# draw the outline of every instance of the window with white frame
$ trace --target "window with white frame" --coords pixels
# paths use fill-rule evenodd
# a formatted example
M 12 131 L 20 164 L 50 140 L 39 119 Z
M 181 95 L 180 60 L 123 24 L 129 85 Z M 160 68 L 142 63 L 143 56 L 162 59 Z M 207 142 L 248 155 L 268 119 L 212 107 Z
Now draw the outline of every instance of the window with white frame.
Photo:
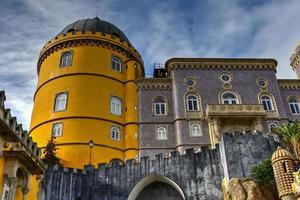
M 203 135 L 201 126 L 199 125 L 201 124 L 194 123 L 190 125 L 191 136 L 202 136 Z
M 111 100 L 111 113 L 115 115 L 121 115 L 122 111 L 121 113 L 122 110 L 121 101 L 118 97 L 112 97 Z
M 299 103 L 294 99 L 292 99 L 289 101 L 289 105 L 291 113 L 296 115 L 300 114 L 300 110 Z
M 63 130 L 63 126 L 62 122 L 58 122 L 60 123 L 54 123 L 52 129 L 52 137 L 58 137 L 62 135 Z
M 164 127 L 158 127 L 157 130 L 157 139 L 160 140 L 167 140 L 167 129 Z
M 272 111 L 273 109 L 272 101 L 270 97 L 266 95 L 263 95 L 261 98 L 261 102 L 265 111 Z
M 66 110 L 67 102 L 67 93 L 65 92 L 61 93 L 60 93 L 56 95 L 55 100 L 54 111 L 61 111 Z
M 120 72 L 122 71 L 122 64 L 121 59 L 116 56 L 113 56 L 112 59 L 112 69 L 117 71 Z
M 164 99 L 163 97 L 159 96 L 160 97 L 156 97 L 154 100 L 153 107 L 154 105 L 154 114 L 157 115 L 166 115 L 167 113 L 167 104 Z
M 223 94 L 222 97 L 222 103 L 225 104 L 238 104 L 238 100 L 235 94 L 234 94 L 230 92 L 227 92 Z
M 60 67 L 64 67 L 71 66 L 72 64 L 72 51 L 69 51 L 62 53 L 60 63 Z
M 118 140 L 120 140 L 120 128 L 116 127 L 111 127 L 111 139 Z
M 188 111 L 198 111 L 199 109 L 198 101 L 198 97 L 196 95 L 190 94 L 191 95 L 187 95 L 186 100 L 186 104 L 187 104 L 186 106 Z

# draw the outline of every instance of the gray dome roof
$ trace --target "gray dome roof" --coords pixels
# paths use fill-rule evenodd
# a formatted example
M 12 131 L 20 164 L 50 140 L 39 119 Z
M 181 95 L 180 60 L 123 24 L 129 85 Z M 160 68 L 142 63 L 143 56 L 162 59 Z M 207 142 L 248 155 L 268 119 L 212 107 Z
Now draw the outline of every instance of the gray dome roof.
M 97 17 L 94 17 L 96 18 L 79 20 L 68 25 L 57 35 L 65 34 L 69 32 L 76 31 L 88 31 L 101 32 L 114 35 L 114 36 L 118 37 L 123 40 L 129 43 L 129 41 L 125 35 L 119 28 L 112 24 L 106 21 L 102 20 Z

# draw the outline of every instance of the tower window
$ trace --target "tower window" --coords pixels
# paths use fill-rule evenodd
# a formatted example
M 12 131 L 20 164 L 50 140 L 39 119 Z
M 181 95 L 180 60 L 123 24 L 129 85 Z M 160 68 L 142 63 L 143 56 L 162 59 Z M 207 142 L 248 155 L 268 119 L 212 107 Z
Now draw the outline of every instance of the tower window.
M 154 100 L 154 105 L 153 103 L 154 109 L 154 114 L 157 115 L 166 115 L 167 113 L 166 108 L 167 110 L 167 104 L 164 99 L 163 97 L 159 96 L 160 97 L 156 97 Z
M 237 104 L 238 102 L 236 95 L 230 92 L 227 92 L 222 95 L 222 100 L 223 104 Z
M 55 98 L 55 103 L 54 110 L 55 112 L 60 111 L 62 111 L 66 109 L 67 101 L 67 93 L 65 92 L 63 93 L 59 93 Z
M 273 110 L 272 100 L 270 100 L 272 99 L 268 96 L 265 95 L 261 97 L 261 102 L 263 106 L 264 110 L 269 111 Z
M 121 115 L 121 101 L 120 99 L 116 97 L 112 97 L 111 100 L 111 113 L 115 115 Z
M 190 128 L 191 134 L 191 136 L 202 136 L 203 135 L 201 127 L 199 124 L 191 124 Z
M 199 109 L 198 101 L 198 97 L 195 95 L 188 95 L 186 100 L 187 104 L 186 107 L 187 105 L 187 110 L 190 111 L 198 111 Z
M 72 51 L 69 51 L 62 53 L 61 57 L 60 66 L 60 67 L 64 67 L 71 66 L 72 64 Z
M 112 59 L 112 69 L 117 71 L 120 72 L 122 71 L 122 64 L 121 59 L 116 56 L 113 56 Z
M 62 122 L 58 123 L 54 123 L 52 129 L 52 137 L 57 137 L 62 135 L 62 132 L 63 126 Z
M 111 139 L 118 140 L 120 140 L 120 129 L 117 127 L 111 127 Z
M 293 99 L 289 101 L 289 105 L 291 113 L 296 115 L 300 114 L 300 112 L 299 103 L 294 99 Z
M 164 127 L 158 127 L 157 130 L 157 139 L 160 140 L 167 140 L 167 129 Z

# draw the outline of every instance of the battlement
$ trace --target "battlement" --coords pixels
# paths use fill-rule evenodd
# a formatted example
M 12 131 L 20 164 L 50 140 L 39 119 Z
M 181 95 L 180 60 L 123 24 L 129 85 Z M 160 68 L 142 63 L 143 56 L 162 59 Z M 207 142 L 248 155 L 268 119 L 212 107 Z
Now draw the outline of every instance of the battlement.
M 64 47 L 70 47 L 73 45 L 81 45 L 100 46 L 109 48 L 114 49 L 120 52 L 122 51 L 129 56 L 128 52 L 143 65 L 143 61 L 141 56 L 137 50 L 129 43 L 125 41 L 114 35 L 104 33 L 100 32 L 84 31 L 76 31 L 70 32 L 65 34 L 59 35 L 54 38 L 46 43 L 41 50 L 40 55 L 38 61 L 38 65 L 37 69 L 39 70 L 40 66 L 46 57 L 50 55 L 52 52 Z
M 5 92 L 0 90 L 0 129 L 4 140 L 3 149 L 3 153 L 4 157 L 11 157 L 16 156 L 22 159 L 24 158 L 30 169 L 32 168 L 33 173 L 40 174 L 45 168 L 43 163 L 40 158 L 41 156 L 41 150 L 37 147 L 37 143 L 35 143 L 25 130 L 23 130 L 22 124 L 17 124 L 17 118 L 11 115 L 10 109 L 5 108 L 4 103 L 6 99 Z

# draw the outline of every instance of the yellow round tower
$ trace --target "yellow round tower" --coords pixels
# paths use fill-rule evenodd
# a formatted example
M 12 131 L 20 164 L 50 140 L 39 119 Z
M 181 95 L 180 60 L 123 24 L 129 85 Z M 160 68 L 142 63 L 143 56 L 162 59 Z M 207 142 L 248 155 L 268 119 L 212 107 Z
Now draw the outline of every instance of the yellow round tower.
M 136 79 L 144 76 L 144 71 L 142 58 L 129 41 L 123 32 L 112 24 L 96 17 L 92 19 L 79 20 L 67 26 L 52 40 L 46 43 L 41 51 L 37 66 L 38 76 L 38 83 L 34 98 L 34 104 L 31 121 L 30 134 L 40 147 L 44 147 L 51 137 L 55 137 L 57 148 L 57 155 L 64 166 L 69 167 L 81 168 L 85 165 L 90 163 L 96 165 L 102 162 L 110 162 L 114 160 L 123 160 L 135 158 L 138 152 L 138 121 Z

